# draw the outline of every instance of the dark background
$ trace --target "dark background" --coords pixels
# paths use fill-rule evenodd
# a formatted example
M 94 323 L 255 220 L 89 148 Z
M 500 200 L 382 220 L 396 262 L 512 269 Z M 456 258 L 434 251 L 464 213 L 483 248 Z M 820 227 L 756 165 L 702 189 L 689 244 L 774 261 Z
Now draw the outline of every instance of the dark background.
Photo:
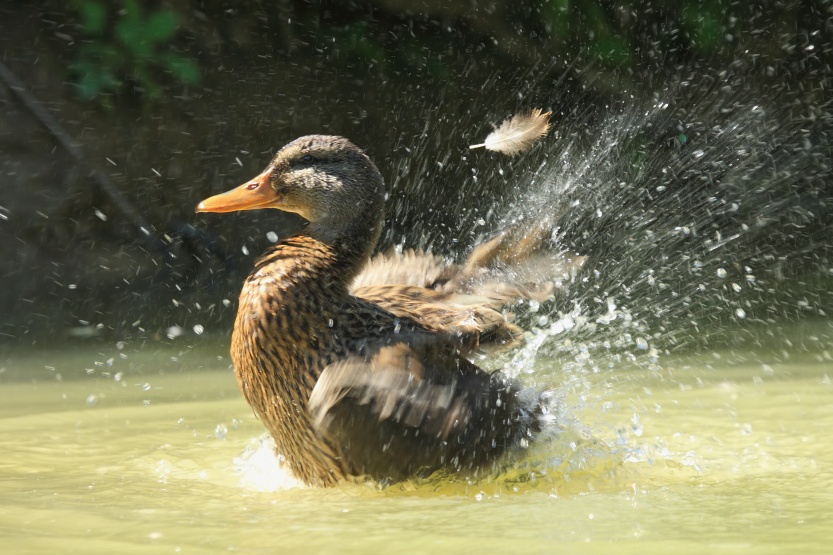
M 591 219 L 602 200 L 582 204 L 564 221 L 564 240 L 591 258 L 584 270 L 600 289 L 642 283 L 645 268 L 680 251 L 661 240 L 633 247 L 626 238 L 634 229 L 675 223 L 667 216 L 689 212 L 716 229 L 734 217 L 701 208 L 715 190 L 755 192 L 754 182 L 769 184 L 740 213 L 766 223 L 721 264 L 744 274 L 742 257 L 761 262 L 778 280 L 754 299 L 777 309 L 758 311 L 757 322 L 829 315 L 832 202 L 830 125 L 833 2 L 562 1 L 388 0 L 344 2 L 124 1 L 89 0 L 74 2 L 0 2 L 0 47 L 7 72 L 0 86 L 0 338 L 8 342 L 43 342 L 69 337 L 163 337 L 172 325 L 226 334 L 233 317 L 239 285 L 256 255 L 270 243 L 266 232 L 285 233 L 299 222 L 273 213 L 195 216 L 192 209 L 200 199 L 235 186 L 258 173 L 282 144 L 304 133 L 344 134 L 367 151 L 381 169 L 389 188 L 388 223 L 382 247 L 403 242 L 460 256 L 519 202 L 518 181 L 556 153 L 543 147 L 515 160 L 468 151 L 467 145 L 481 141 L 494 124 L 518 110 L 535 107 L 552 110 L 557 136 L 573 148 L 592 147 L 608 117 L 649 103 L 660 91 L 674 102 L 658 126 L 635 126 L 605 177 L 634 185 L 623 198 L 633 209 Z M 731 160 L 720 153 L 737 145 L 720 138 L 736 106 L 768 103 L 772 118 L 745 131 L 756 138 L 760 161 L 729 183 Z M 708 148 L 714 165 L 684 168 L 668 186 L 680 193 L 659 212 L 641 192 L 660 171 L 639 172 L 639 159 L 660 160 L 668 167 L 688 148 Z M 661 319 L 726 321 L 707 299 L 682 310 L 670 296 Z M 60 125 L 49 130 L 31 107 L 34 101 Z M 794 301 L 804 296 L 815 310 L 806 316 Z M 670 280 L 681 266 L 668 263 Z M 792 173 L 771 178 L 784 166 Z

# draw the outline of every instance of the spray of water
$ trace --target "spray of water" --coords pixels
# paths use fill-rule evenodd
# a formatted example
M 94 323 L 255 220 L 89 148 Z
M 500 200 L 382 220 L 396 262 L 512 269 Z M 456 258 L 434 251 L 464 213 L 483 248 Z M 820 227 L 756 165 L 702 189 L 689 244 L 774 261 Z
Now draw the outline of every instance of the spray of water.
M 572 291 L 536 320 L 544 325 L 522 353 L 569 351 L 575 363 L 595 364 L 586 354 L 602 350 L 632 357 L 644 354 L 651 363 L 661 354 L 754 341 L 777 334 L 779 327 L 803 318 L 825 318 L 833 304 L 830 222 L 833 195 L 829 182 L 831 155 L 827 132 L 831 116 L 800 104 L 783 104 L 787 99 L 763 99 L 748 90 L 735 90 L 729 85 L 736 76 L 704 84 L 682 82 L 643 101 L 635 97 L 612 110 L 597 127 L 560 128 L 538 170 L 528 179 L 519 202 L 511 203 L 505 219 L 515 221 L 555 217 L 553 242 L 589 257 Z
M 539 472 L 568 475 L 581 468 L 597 474 L 613 463 L 665 460 L 700 472 L 696 452 L 670 452 L 665 445 L 642 438 L 641 406 L 633 405 L 631 419 L 601 445 L 577 412 L 603 410 L 616 383 L 630 367 L 641 376 L 662 377 L 665 362 L 740 347 L 739 360 L 760 351 L 760 360 L 784 361 L 795 354 L 794 331 L 798 325 L 815 325 L 812 348 L 829 359 L 833 337 L 827 318 L 833 308 L 833 189 L 830 184 L 832 160 L 829 134 L 833 118 L 825 107 L 784 90 L 763 90 L 746 82 L 741 70 L 677 81 L 658 92 L 635 94 L 591 120 L 565 120 L 534 157 L 536 165 L 513 178 L 512 192 L 486 208 L 472 207 L 457 236 L 476 235 L 485 218 L 498 228 L 547 220 L 552 228 L 552 252 L 578 252 L 588 258 L 564 295 L 542 305 L 532 300 L 513 308 L 530 330 L 522 347 L 500 362 L 506 371 L 551 388 L 553 417 L 561 436 L 530 468 L 517 465 L 504 477 L 510 481 Z M 565 390 L 577 393 L 579 408 L 561 403 Z M 605 384 L 593 398 L 587 395 L 591 376 Z M 492 175 L 504 177 L 505 161 L 497 160 Z

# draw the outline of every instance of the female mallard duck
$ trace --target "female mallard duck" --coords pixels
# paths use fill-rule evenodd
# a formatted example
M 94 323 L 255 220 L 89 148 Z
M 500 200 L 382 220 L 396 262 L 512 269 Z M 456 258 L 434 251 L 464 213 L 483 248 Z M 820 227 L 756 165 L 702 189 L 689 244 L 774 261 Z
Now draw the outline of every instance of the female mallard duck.
M 500 373 L 487 374 L 464 357 L 480 345 L 515 341 L 520 331 L 493 308 L 508 296 L 518 294 L 548 295 L 550 290 L 490 289 L 486 296 L 467 295 L 498 258 L 507 258 L 507 240 L 501 235 L 473 252 L 464 266 L 443 268 L 433 256 L 410 251 L 395 259 L 390 255 L 369 260 L 382 228 L 384 187 L 380 172 L 363 152 L 343 137 L 306 135 L 281 148 L 264 172 L 240 187 L 200 202 L 197 212 L 219 212 L 271 208 L 299 214 L 310 223 L 305 229 L 271 247 L 256 263 L 241 292 L 231 347 L 232 360 L 243 395 L 272 435 L 278 450 L 298 478 L 311 485 L 330 486 L 347 477 L 367 476 L 382 481 L 395 481 L 443 467 L 459 470 L 478 469 L 540 430 L 539 395 L 522 394 L 517 384 Z M 380 284 L 361 271 L 367 267 L 388 284 Z

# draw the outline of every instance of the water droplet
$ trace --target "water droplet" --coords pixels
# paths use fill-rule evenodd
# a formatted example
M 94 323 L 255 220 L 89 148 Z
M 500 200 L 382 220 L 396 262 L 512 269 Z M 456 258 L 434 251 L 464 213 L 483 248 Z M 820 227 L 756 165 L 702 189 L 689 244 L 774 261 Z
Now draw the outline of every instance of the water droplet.
M 204 327 L 201 325 L 198 324 L 193 326 L 193 330 L 197 335 L 201 335 L 204 331 Z
M 217 439 L 225 439 L 228 432 L 226 425 L 221 423 L 215 427 L 214 434 Z
M 638 414 L 634 413 L 631 419 L 631 430 L 637 437 L 641 437 L 643 435 L 644 429 L 641 423 L 641 420 Z
M 266 235 L 267 239 L 272 243 L 274 243 L 278 241 L 278 236 L 275 232 L 271 231 L 269 231 Z
M 718 268 L 716 274 L 717 272 L 717 276 L 722 279 L 726 277 L 727 275 L 727 271 L 723 268 Z
M 745 310 L 741 308 L 737 308 L 735 311 L 737 318 L 741 319 L 745 319 L 746 315 Z
M 87 396 L 86 401 L 86 405 L 91 407 L 97 404 L 98 400 L 97 396 L 95 394 L 91 394 Z
M 643 350 L 647 350 L 649 345 L 647 340 L 643 337 L 637 337 L 636 340 L 636 345 L 638 349 Z

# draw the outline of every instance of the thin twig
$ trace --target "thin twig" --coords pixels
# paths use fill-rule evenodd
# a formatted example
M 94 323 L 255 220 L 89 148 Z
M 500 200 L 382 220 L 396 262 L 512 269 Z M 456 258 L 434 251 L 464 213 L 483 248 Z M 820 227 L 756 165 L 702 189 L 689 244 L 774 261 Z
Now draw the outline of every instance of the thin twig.
M 9 68 L 0 61 L 0 78 L 30 112 L 40 121 L 62 146 L 75 160 L 78 165 L 98 184 L 101 189 L 111 200 L 122 214 L 133 223 L 140 237 L 166 262 L 170 252 L 167 246 L 158 235 L 153 232 L 151 226 L 142 215 L 116 187 L 104 173 L 94 168 L 88 161 L 82 150 L 72 139 L 68 133 L 51 113 L 27 90 L 25 86 Z

